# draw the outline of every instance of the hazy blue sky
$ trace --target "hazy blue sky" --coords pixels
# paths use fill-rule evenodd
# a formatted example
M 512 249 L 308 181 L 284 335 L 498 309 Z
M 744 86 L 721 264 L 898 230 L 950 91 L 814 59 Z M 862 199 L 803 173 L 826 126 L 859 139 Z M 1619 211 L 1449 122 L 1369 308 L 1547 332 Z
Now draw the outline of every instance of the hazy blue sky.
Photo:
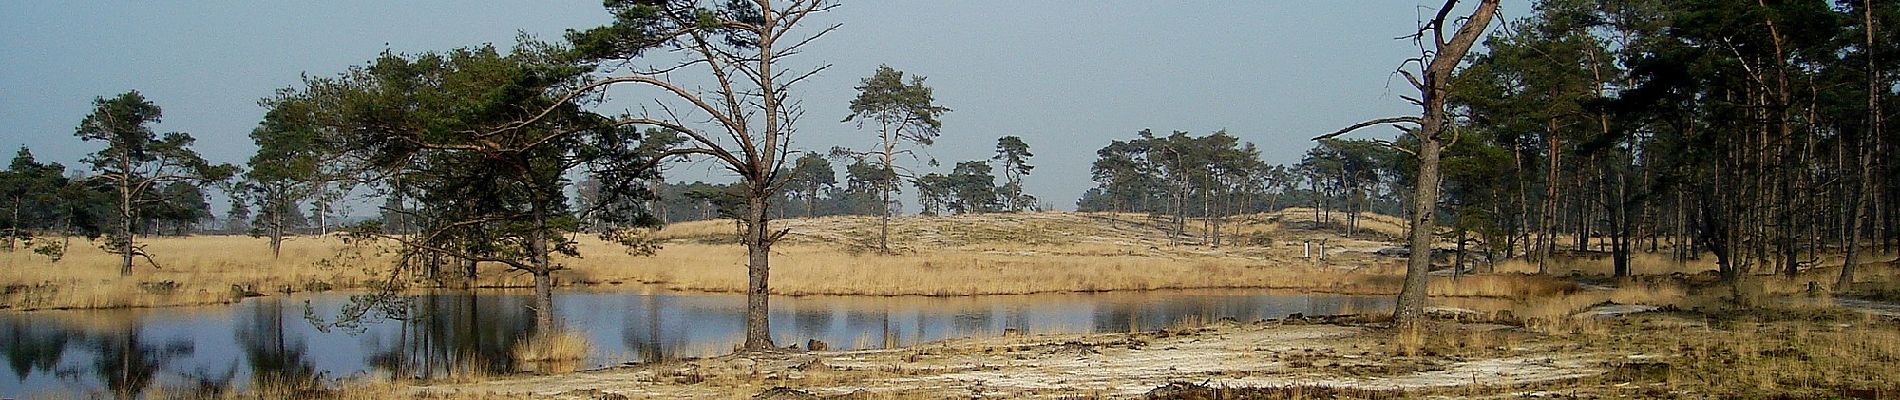
M 1146 128 L 1204 134 L 1221 129 L 1260 146 L 1269 163 L 1296 163 L 1313 135 L 1364 119 L 1418 112 L 1396 96 L 1411 88 L 1390 73 L 1400 60 L 1418 55 L 1412 43 L 1394 38 L 1411 32 L 1417 18 L 1438 3 L 1409 0 L 1347 1 L 1132 2 L 1126 1 L 856 1 L 847 1 L 820 22 L 844 24 L 792 63 L 807 67 L 832 63 L 828 72 L 795 88 L 806 109 L 794 147 L 809 149 L 864 145 L 874 136 L 840 123 L 855 84 L 882 63 L 927 78 L 941 104 L 955 110 L 944 117 L 943 137 L 927 152 L 947 169 L 957 161 L 989 158 L 999 135 L 1022 135 L 1036 155 L 1027 190 L 1062 209 L 1073 209 L 1075 199 L 1090 186 L 1089 165 L 1097 148 Z M 491 43 L 506 47 L 519 30 L 552 40 L 562 31 L 605 24 L 607 15 L 597 2 L 485 1 L 180 2 L 0 2 L 0 148 L 8 158 L 22 144 L 43 158 L 77 167 L 78 159 L 99 147 L 72 136 L 94 98 L 137 89 L 165 109 L 159 131 L 185 131 L 199 138 L 198 150 L 215 161 L 243 163 L 254 149 L 246 135 L 264 113 L 255 101 L 299 81 L 300 74 L 329 75 L 370 59 L 386 49 L 412 53 Z M 1525 0 L 1505 2 L 1503 17 L 1516 19 L 1529 11 Z M 671 179 L 727 179 L 686 167 Z M 638 104 L 637 92 L 616 91 L 625 104 Z

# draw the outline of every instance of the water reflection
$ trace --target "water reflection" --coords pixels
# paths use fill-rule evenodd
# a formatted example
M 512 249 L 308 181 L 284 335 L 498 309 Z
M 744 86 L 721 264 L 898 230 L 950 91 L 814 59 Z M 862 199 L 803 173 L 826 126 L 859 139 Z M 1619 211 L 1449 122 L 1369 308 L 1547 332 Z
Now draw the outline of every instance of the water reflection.
M 320 377 L 310 356 L 305 333 L 288 324 L 304 324 L 300 315 L 286 319 L 286 309 L 281 298 L 259 299 L 259 304 L 243 314 L 246 318 L 236 328 L 234 334 L 243 352 L 250 375 L 250 382 L 253 387 L 276 387 L 291 390 L 307 389 L 318 383 Z
M 180 358 L 192 355 L 196 349 L 193 342 L 186 340 L 150 340 L 139 327 L 136 320 L 132 323 L 116 326 L 109 332 L 94 335 L 88 342 L 97 356 L 93 360 L 92 371 L 116 398 L 137 398 L 153 383 L 153 379 L 161 370 Z
M 5 356 L 17 381 L 26 381 L 38 374 L 51 374 L 64 354 L 73 337 L 64 333 L 31 323 L 24 319 L 9 318 L 0 320 L 0 326 L 5 326 L 0 331 L 0 342 L 5 344 Z
M 525 292 L 446 292 L 415 297 L 400 318 L 368 323 L 361 332 L 321 331 L 305 319 L 306 305 L 321 317 L 349 301 L 346 293 L 260 298 L 231 306 L 182 309 L 0 313 L 0 352 L 13 373 L 0 379 L 0 397 L 32 397 L 43 394 L 103 397 L 137 397 L 161 386 L 169 393 L 210 393 L 257 388 L 298 391 L 353 377 L 437 379 L 465 374 L 507 374 L 518 370 L 510 354 L 515 342 L 535 333 L 533 302 Z M 808 339 L 824 341 L 836 350 L 897 347 L 956 337 L 1000 335 L 1007 329 L 1030 333 L 1149 330 L 1230 318 L 1246 321 L 1296 313 L 1317 314 L 1374 311 L 1391 307 L 1388 298 L 1322 295 L 1280 295 L 1238 292 L 1176 292 L 1136 294 L 1085 294 L 932 298 L 910 297 L 791 297 L 774 299 L 773 331 L 776 343 L 804 345 Z M 595 367 L 723 354 L 742 341 L 744 297 L 736 295 L 567 292 L 556 295 L 557 318 L 566 329 L 584 333 L 594 346 L 584 366 Z
M 482 295 L 475 292 L 456 293 L 420 296 L 411 303 L 411 309 L 396 327 L 393 338 L 380 335 L 369 336 L 367 363 L 382 375 L 394 379 L 406 378 L 433 379 L 468 373 L 497 374 L 514 372 L 516 367 L 510 353 L 516 341 L 533 333 L 535 316 L 529 307 L 531 297 L 516 295 Z

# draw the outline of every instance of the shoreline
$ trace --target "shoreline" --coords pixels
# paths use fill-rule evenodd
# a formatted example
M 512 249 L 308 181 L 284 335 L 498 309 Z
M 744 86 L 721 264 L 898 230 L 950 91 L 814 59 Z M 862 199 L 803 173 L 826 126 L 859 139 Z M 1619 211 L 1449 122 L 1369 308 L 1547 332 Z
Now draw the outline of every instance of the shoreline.
M 1548 332 L 1514 321 L 1432 319 L 1411 330 L 1390 328 L 1377 316 L 1354 315 L 1237 322 L 1229 321 L 1130 333 L 1079 333 L 953 338 L 900 348 L 842 351 L 743 353 L 552 374 L 495 376 L 471 382 L 361 382 L 338 389 L 339 397 L 472 398 L 534 398 L 563 399 L 787 396 L 769 398 L 1077 398 L 1212 398 L 1212 391 L 1275 398 L 1543 397 L 1555 393 L 1607 398 L 1654 397 L 1673 393 L 1720 397 L 1767 393 L 1806 397 L 1842 390 L 1870 390 L 1891 395 L 1897 387 L 1869 371 L 1888 371 L 1900 330 L 1888 320 L 1858 318 L 1808 309 L 1779 309 L 1737 312 L 1650 311 L 1588 318 L 1588 329 Z M 1815 381 L 1776 383 L 1788 362 L 1808 363 Z
M 902 218 L 893 221 L 892 240 L 900 254 L 874 255 L 854 245 L 876 219 L 847 217 L 778 220 L 791 234 L 773 249 L 772 295 L 930 296 L 935 297 L 1061 293 L 1100 293 L 1214 289 L 1281 290 L 1354 295 L 1393 295 L 1402 286 L 1402 259 L 1381 251 L 1397 245 L 1374 233 L 1348 239 L 1342 233 L 1306 227 L 1299 212 L 1242 217 L 1233 235 L 1266 238 L 1221 246 L 1177 244 L 1136 216 L 1112 214 L 1051 213 Z M 329 237 L 286 242 L 282 257 L 271 257 L 265 239 L 239 236 L 152 237 L 144 242 L 167 265 L 164 269 L 140 268 L 130 277 L 119 277 L 116 258 L 92 246 L 78 246 L 60 262 L 18 253 L 9 258 L 17 271 L 0 279 L 0 309 L 23 312 L 62 309 L 107 309 L 228 304 L 249 296 L 368 288 L 390 279 L 389 256 L 373 246 L 351 246 Z M 554 274 L 557 287 L 605 290 L 635 286 L 654 286 L 677 292 L 738 293 L 745 291 L 744 247 L 732 243 L 729 220 L 676 223 L 654 234 L 665 246 L 650 256 L 632 256 L 616 245 L 585 235 L 574 238 L 582 257 L 560 257 L 553 261 L 565 268 Z M 1472 275 L 1453 285 L 1448 278 L 1435 277 L 1431 293 L 1436 296 L 1515 299 L 1574 292 L 1577 285 L 1566 277 L 1524 275 L 1524 265 L 1502 264 L 1496 274 Z M 459 269 L 443 267 L 437 278 L 403 276 L 401 285 L 506 289 L 532 286 L 530 279 L 497 265 L 481 264 L 474 280 L 454 276 Z M 1649 275 L 1699 270 L 1686 264 L 1652 263 L 1638 270 Z M 1579 258 L 1553 269 L 1599 273 L 1607 268 Z M 1331 242 L 1323 263 L 1306 259 L 1307 242 Z
M 771 293 L 775 297 L 803 298 L 814 297 L 915 298 L 959 298 L 993 296 L 1082 295 L 1109 294 L 1158 294 L 1231 291 L 1240 292 L 1265 292 L 1269 294 L 1358 296 L 1369 297 L 1396 296 L 1397 291 L 1345 291 L 1322 287 L 1260 285 L 1256 286 L 1231 286 L 1218 286 L 1122 288 L 1079 290 L 1065 290 L 1057 289 L 1023 292 L 933 293 L 828 293 L 821 292 Z M 346 287 L 319 291 L 303 290 L 284 292 L 255 293 L 226 300 L 195 302 L 114 305 L 94 307 L 78 306 L 58 306 L 22 308 L 0 303 L 0 312 L 28 313 L 62 311 L 149 310 L 233 305 L 250 299 L 333 294 L 338 295 L 372 293 L 364 287 Z M 556 296 L 567 293 L 640 294 L 662 293 L 673 294 L 726 295 L 742 294 L 743 291 L 715 289 L 676 288 L 657 283 L 587 283 L 583 284 L 562 284 L 554 287 Z M 466 291 L 485 292 L 528 292 L 533 286 L 505 285 L 484 285 L 471 287 L 418 287 L 401 291 L 405 295 Z M 1514 300 L 1513 296 L 1485 294 L 1431 294 L 1433 299 Z

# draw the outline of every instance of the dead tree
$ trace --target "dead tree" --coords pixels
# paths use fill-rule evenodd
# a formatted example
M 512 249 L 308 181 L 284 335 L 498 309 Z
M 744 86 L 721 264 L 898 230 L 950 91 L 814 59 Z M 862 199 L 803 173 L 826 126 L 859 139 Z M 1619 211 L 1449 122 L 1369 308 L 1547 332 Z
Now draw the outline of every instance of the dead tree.
M 1435 236 L 1435 214 L 1439 197 L 1440 155 L 1449 138 L 1444 134 L 1450 124 L 1445 108 L 1451 74 L 1486 28 L 1496 13 L 1500 0 L 1482 0 L 1475 11 L 1460 24 L 1451 38 L 1446 38 L 1447 21 L 1458 0 L 1447 0 L 1433 18 L 1421 25 L 1416 33 L 1407 37 L 1419 45 L 1422 56 L 1408 60 L 1398 71 L 1422 94 L 1415 102 L 1422 107 L 1422 117 L 1404 116 L 1375 119 L 1355 124 L 1334 132 L 1314 138 L 1320 140 L 1333 138 L 1361 128 L 1380 125 L 1399 125 L 1419 139 L 1418 150 L 1410 151 L 1419 161 L 1418 179 L 1413 200 L 1412 227 L 1409 237 L 1410 252 L 1405 281 L 1397 301 L 1394 317 L 1396 326 L 1410 324 L 1423 314 L 1426 301 L 1428 275 Z M 1418 64 L 1421 73 L 1415 75 L 1403 66 Z

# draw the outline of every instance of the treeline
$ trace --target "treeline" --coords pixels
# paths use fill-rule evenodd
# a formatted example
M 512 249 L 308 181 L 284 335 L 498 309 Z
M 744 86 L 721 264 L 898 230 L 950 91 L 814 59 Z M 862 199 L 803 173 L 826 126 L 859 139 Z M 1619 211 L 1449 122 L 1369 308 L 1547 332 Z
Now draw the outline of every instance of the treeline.
M 1278 165 L 1264 162 L 1256 145 L 1242 142 L 1224 130 L 1201 136 L 1178 130 L 1165 136 L 1143 129 L 1135 139 L 1114 141 L 1097 151 L 1098 159 L 1091 165 L 1092 177 L 1099 184 L 1086 192 L 1076 203 L 1079 211 L 1148 213 L 1165 218 L 1171 237 L 1215 245 L 1222 244 L 1221 224 L 1233 216 L 1275 211 L 1292 206 L 1313 207 L 1317 223 L 1330 224 L 1337 211 L 1348 236 L 1358 235 L 1359 214 L 1365 212 L 1400 214 L 1403 188 L 1409 187 L 1400 151 L 1379 142 L 1364 140 L 1325 140 L 1309 150 L 1298 164 Z M 1193 231 L 1188 230 L 1197 219 L 1199 226 Z
M 207 162 L 190 147 L 196 142 L 189 133 L 176 132 L 157 134 L 148 126 L 162 117 L 162 108 L 136 91 L 95 99 L 95 109 L 78 128 L 75 135 L 88 142 L 102 142 L 103 148 L 87 156 L 84 169 L 70 169 L 58 162 L 40 162 L 27 147 L 21 147 L 0 174 L 0 228 L 4 229 L 6 251 L 29 250 L 58 261 L 77 237 L 96 241 L 108 251 L 147 257 L 132 239 L 138 236 L 181 236 L 195 234 L 237 234 L 271 238 L 274 252 L 287 235 L 322 234 L 342 225 L 341 212 L 333 207 L 352 187 L 346 183 L 315 178 L 315 174 L 284 177 L 288 170 L 318 168 L 316 159 L 283 158 L 282 149 L 309 143 L 275 143 L 268 123 L 252 134 L 262 147 L 245 172 L 240 166 Z M 210 205 L 216 195 L 230 206 L 222 216 L 214 214 Z
M 135 236 L 178 235 L 219 227 L 204 226 L 212 218 L 204 189 L 231 176 L 235 166 L 208 163 L 189 148 L 195 141 L 189 134 L 176 132 L 157 134 L 146 125 L 160 118 L 163 111 L 134 91 L 111 98 L 96 98 L 94 111 L 79 124 L 74 135 L 86 142 L 101 142 L 105 147 L 85 157 L 90 173 L 68 170 L 65 165 L 38 161 L 28 148 L 20 148 L 0 176 L 0 227 L 4 227 L 6 252 L 27 249 L 56 261 L 65 255 L 74 236 L 98 240 L 101 247 L 128 260 L 138 256 L 150 259 L 135 242 Z
M 990 159 L 957 162 L 948 173 L 930 172 L 914 177 L 877 167 L 874 161 L 842 157 L 853 162 L 844 165 L 843 181 L 839 179 L 833 157 L 808 151 L 794 160 L 791 167 L 780 173 L 780 189 L 769 201 L 773 218 L 815 217 L 847 215 L 858 216 L 877 216 L 886 209 L 901 211 L 904 207 L 901 200 L 891 199 L 886 204 L 879 192 L 879 177 L 892 181 L 891 190 L 901 192 L 906 183 L 918 197 L 917 212 L 924 215 L 938 215 L 1036 211 L 1044 209 L 1035 196 L 1023 193 L 1021 179 L 1031 172 L 1029 145 L 1016 135 L 999 138 L 997 154 Z M 733 218 L 744 207 L 740 183 L 672 182 L 655 181 L 646 184 L 655 195 L 649 206 L 664 222 Z M 583 179 L 578 186 L 580 203 L 590 202 L 598 182 Z

